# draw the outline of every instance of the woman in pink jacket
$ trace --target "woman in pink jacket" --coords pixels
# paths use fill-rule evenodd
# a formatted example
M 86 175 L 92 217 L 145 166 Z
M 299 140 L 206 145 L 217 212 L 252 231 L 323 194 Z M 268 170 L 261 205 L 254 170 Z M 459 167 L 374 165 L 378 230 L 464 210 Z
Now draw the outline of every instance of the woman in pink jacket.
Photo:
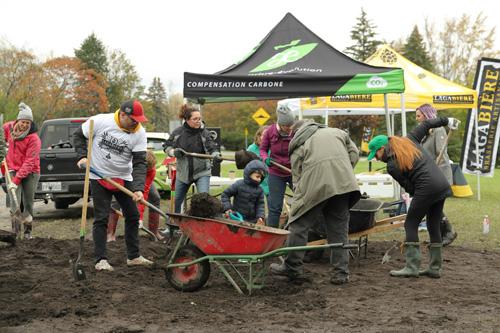
M 31 238 L 34 196 L 38 181 L 40 177 L 40 161 L 39 156 L 41 147 L 41 143 L 33 118 L 32 110 L 25 103 L 20 103 L 18 116 L 15 121 L 8 122 L 3 125 L 5 140 L 8 145 L 8 152 L 6 158 L 7 163 L 11 176 L 12 182 L 8 188 L 14 188 L 20 205 L 22 203 L 23 213 L 24 234 L 25 238 Z M 18 207 L 14 207 L 11 200 L 10 210 L 12 215 Z
M 274 161 L 288 168 L 291 168 L 288 151 L 288 147 L 293 135 L 291 129 L 295 121 L 293 113 L 287 106 L 282 105 L 277 107 L 277 123 L 270 126 L 266 130 L 262 136 L 262 140 L 259 148 L 261 160 L 269 167 L 268 185 L 269 185 L 268 207 L 269 211 L 267 225 L 275 228 L 279 227 L 279 220 L 283 206 L 284 197 L 287 185 L 292 189 L 292 175 L 270 163 Z

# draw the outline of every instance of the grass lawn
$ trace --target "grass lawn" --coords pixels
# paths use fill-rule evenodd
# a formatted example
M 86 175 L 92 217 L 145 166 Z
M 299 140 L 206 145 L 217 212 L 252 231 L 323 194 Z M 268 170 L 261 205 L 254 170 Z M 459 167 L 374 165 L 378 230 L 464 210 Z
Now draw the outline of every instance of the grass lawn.
M 477 201 L 477 177 L 472 175 L 465 175 L 466 179 L 475 195 L 468 198 L 457 198 L 453 197 L 446 200 L 445 208 L 445 212 L 454 227 L 458 233 L 458 237 L 454 244 L 481 249 L 500 249 L 500 170 L 496 171 L 494 178 L 480 177 L 481 195 L 481 200 Z M 378 240 L 404 240 L 404 233 L 401 229 L 393 232 L 371 236 L 371 239 Z M 242 170 L 237 170 L 234 163 L 223 163 L 221 170 L 221 177 L 228 177 L 230 169 L 236 171 L 236 177 L 242 177 Z M 488 235 L 482 235 L 482 224 L 484 215 L 488 215 L 490 219 L 490 231 Z M 355 168 L 355 173 L 368 172 L 368 162 L 362 159 Z M 386 163 L 376 162 L 372 162 L 372 170 L 384 167 Z M 422 241 L 427 239 L 427 232 L 419 232 Z M 378 216 L 382 219 L 382 211 Z

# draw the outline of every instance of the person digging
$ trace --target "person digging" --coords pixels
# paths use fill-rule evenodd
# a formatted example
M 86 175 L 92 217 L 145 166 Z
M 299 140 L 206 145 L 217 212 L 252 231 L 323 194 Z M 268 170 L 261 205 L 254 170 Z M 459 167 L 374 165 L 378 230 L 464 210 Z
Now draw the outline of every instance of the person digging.
M 417 277 L 421 275 L 437 278 L 441 277 L 442 263 L 442 241 L 440 227 L 443 214 L 443 208 L 446 198 L 451 195 L 451 189 L 447 180 L 434 161 L 424 150 L 420 143 L 429 129 L 443 126 L 447 126 L 452 130 L 458 129 L 458 119 L 441 117 L 424 121 L 414 129 L 405 137 L 379 135 L 373 138 L 368 145 L 370 152 L 368 156 L 368 160 L 375 158 L 386 163 L 388 172 L 413 198 L 405 220 L 405 237 L 404 248 L 406 263 L 403 269 L 390 271 L 390 275 L 396 277 Z M 429 249 L 430 260 L 428 268 L 420 271 L 421 258 L 418 234 L 418 227 L 424 216 L 427 216 L 427 228 L 430 240 Z

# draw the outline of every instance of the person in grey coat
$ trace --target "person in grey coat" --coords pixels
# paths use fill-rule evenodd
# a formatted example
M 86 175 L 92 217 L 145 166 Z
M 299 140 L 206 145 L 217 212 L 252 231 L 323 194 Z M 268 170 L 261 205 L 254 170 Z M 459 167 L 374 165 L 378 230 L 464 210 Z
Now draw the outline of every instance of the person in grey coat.
M 430 129 L 429 131 L 421 142 L 421 144 L 426 151 L 437 163 L 439 168 L 442 172 L 450 185 L 453 185 L 453 179 L 450 161 L 447 151 L 447 133 L 444 127 Z M 443 214 L 440 226 L 443 246 L 446 246 L 450 244 L 456 239 L 457 235 L 447 216 Z M 416 119 L 419 124 L 426 120 L 437 118 L 437 110 L 429 104 L 423 104 L 416 109 Z M 436 161 L 442 150 L 443 151 L 440 161 Z
M 264 224 L 265 213 L 264 190 L 259 186 L 267 175 L 267 169 L 263 162 L 257 160 L 253 160 L 248 163 L 244 169 L 244 178 L 237 181 L 225 190 L 222 192 L 221 199 L 225 212 L 236 211 L 242 215 L 244 220 L 251 223 Z M 231 204 L 231 198 L 233 198 L 233 202 Z
M 299 127 L 289 145 L 294 187 L 294 194 L 288 223 L 290 234 L 287 241 L 287 246 L 306 246 L 309 229 L 315 224 L 318 215 L 322 215 L 327 233 L 328 243 L 348 243 L 348 233 L 349 210 L 361 197 L 353 169 L 359 158 L 359 151 L 346 132 L 313 122 L 298 123 L 293 127 Z M 303 251 L 288 252 L 284 264 L 271 264 L 270 269 L 273 274 L 285 276 L 292 280 L 300 279 L 303 274 Z M 343 284 L 349 281 L 348 258 L 348 252 L 341 248 L 333 248 L 331 258 L 333 272 L 330 282 L 334 284 Z

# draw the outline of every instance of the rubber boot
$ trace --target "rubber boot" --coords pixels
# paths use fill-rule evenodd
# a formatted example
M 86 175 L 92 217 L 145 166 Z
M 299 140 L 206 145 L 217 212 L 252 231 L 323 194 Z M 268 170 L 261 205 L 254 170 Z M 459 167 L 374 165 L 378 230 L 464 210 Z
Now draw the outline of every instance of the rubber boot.
M 429 265 L 427 269 L 419 271 L 419 275 L 423 276 L 427 276 L 433 278 L 440 278 L 441 274 L 442 264 L 442 243 L 429 243 Z
M 160 234 L 159 229 L 158 231 L 160 217 L 159 213 L 154 211 L 150 210 L 148 216 L 148 229 L 156 235 L 157 239 L 161 241 L 162 240 L 164 239 L 164 236 Z
M 421 263 L 421 256 L 418 242 L 404 242 L 405 250 L 406 264 L 404 268 L 400 270 L 391 270 L 389 275 L 396 277 L 418 277 L 419 275 L 420 261 Z
M 115 236 L 117 224 L 120 216 L 116 213 L 117 212 L 111 211 L 108 218 L 107 235 L 107 242 L 115 241 L 116 240 L 116 236 Z
M 457 236 L 457 232 L 454 232 L 453 228 L 447 217 L 446 216 L 442 218 L 441 225 L 440 224 L 441 229 L 442 239 L 442 245 L 445 246 L 449 245 L 455 240 Z

